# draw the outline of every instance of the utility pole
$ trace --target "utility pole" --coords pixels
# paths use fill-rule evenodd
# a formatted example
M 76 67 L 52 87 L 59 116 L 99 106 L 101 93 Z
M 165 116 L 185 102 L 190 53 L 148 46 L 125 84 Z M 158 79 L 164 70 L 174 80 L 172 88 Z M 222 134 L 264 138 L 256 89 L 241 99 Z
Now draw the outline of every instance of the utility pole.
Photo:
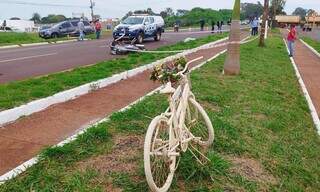
M 94 0 L 90 0 L 90 6 L 91 12 L 92 22 L 94 19 L 94 14 L 93 9 L 95 5 L 96 4 L 92 1 Z

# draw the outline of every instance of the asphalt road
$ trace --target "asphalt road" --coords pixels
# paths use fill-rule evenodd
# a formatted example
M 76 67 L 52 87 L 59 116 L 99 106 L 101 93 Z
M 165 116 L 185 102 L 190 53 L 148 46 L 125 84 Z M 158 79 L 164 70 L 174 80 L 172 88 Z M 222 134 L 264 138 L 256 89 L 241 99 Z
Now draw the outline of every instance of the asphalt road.
M 110 55 L 109 46 L 112 40 L 111 36 L 110 38 L 106 39 L 78 42 L 74 42 L 59 44 L 54 44 L 20 48 L 8 49 L 0 49 L 0 84 L 18 80 L 22 80 L 34 77 L 40 76 L 72 69 L 80 66 L 84 66 L 115 58 L 120 56 Z M 148 41 L 144 43 L 147 49 L 150 50 L 166 45 L 175 44 L 175 43 L 183 40 L 188 37 L 193 37 L 195 38 L 209 35 L 211 32 L 203 33 L 198 32 L 194 33 L 183 31 L 182 32 L 176 33 L 170 32 L 164 33 L 160 42 Z M 227 25 L 224 29 L 228 29 Z

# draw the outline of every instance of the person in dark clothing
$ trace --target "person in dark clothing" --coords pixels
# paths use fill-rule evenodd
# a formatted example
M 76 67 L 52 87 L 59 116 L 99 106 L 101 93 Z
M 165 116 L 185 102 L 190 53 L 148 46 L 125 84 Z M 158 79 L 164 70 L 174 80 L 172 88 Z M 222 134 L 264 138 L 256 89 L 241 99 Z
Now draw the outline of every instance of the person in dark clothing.
M 213 19 L 211 22 L 211 29 L 212 33 L 214 33 L 215 25 L 215 21 Z
M 201 19 L 200 22 L 200 30 L 203 31 L 204 29 L 205 22 L 204 19 Z
M 220 24 L 220 21 L 217 21 L 217 29 L 219 33 Z
M 176 20 L 174 27 L 174 32 L 179 32 L 180 22 L 180 20 Z
M 6 31 L 6 25 L 7 27 L 6 21 L 5 19 L 2 24 L 3 30 Z
M 219 21 L 221 22 L 218 22 L 218 32 L 221 33 L 222 33 L 222 29 L 223 21 Z

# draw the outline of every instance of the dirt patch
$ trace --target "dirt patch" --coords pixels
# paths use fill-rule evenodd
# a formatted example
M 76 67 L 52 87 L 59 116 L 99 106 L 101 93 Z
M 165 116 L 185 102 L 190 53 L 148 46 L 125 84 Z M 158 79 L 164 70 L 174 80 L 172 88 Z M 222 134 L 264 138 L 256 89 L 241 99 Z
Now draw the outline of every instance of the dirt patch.
M 264 114 L 260 114 L 262 113 L 258 114 L 255 114 L 255 119 L 258 120 L 267 120 L 267 116 Z
M 227 159 L 231 161 L 234 166 L 231 168 L 231 172 L 234 173 L 238 174 L 247 179 L 253 181 L 260 183 L 262 186 L 266 186 L 270 184 L 274 186 L 277 182 L 276 178 L 265 170 L 259 161 L 258 161 L 254 159 L 243 157 L 227 157 Z
M 222 109 L 218 106 L 214 104 L 207 101 L 204 101 L 200 103 L 206 108 L 213 112 L 220 112 L 221 110 Z
M 78 167 L 79 166 L 81 170 L 90 169 L 94 169 L 98 171 L 103 174 L 106 174 L 114 172 L 119 172 L 134 173 L 138 168 L 138 163 L 143 147 L 143 138 L 140 136 L 135 136 L 129 135 L 131 136 L 125 135 L 127 136 L 116 136 L 114 139 L 114 146 L 111 151 L 112 152 L 107 154 L 91 158 L 85 161 L 79 163 Z
M 107 184 L 105 188 L 105 192 L 122 192 L 123 190 L 119 188 L 113 186 L 112 182 L 108 184 Z

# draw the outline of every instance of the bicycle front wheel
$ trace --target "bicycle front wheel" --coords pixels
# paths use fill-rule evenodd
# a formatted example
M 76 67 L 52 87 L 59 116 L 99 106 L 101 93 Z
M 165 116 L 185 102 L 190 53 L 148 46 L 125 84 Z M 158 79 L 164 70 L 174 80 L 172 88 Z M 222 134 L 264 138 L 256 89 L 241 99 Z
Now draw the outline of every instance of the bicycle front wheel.
M 196 102 L 194 98 L 190 97 L 188 103 L 188 105 L 186 115 L 186 123 L 185 123 L 187 128 L 197 139 L 195 140 L 200 146 L 207 147 L 211 145 L 213 143 L 214 139 L 214 130 L 211 121 L 202 106 L 197 102 Z
M 147 182 L 151 190 L 155 192 L 166 192 L 169 188 L 172 182 L 174 174 L 176 162 L 175 150 L 170 152 L 170 126 L 168 123 L 168 119 L 162 116 L 158 116 L 153 119 L 148 128 L 147 133 L 145 138 L 144 149 L 144 168 Z

